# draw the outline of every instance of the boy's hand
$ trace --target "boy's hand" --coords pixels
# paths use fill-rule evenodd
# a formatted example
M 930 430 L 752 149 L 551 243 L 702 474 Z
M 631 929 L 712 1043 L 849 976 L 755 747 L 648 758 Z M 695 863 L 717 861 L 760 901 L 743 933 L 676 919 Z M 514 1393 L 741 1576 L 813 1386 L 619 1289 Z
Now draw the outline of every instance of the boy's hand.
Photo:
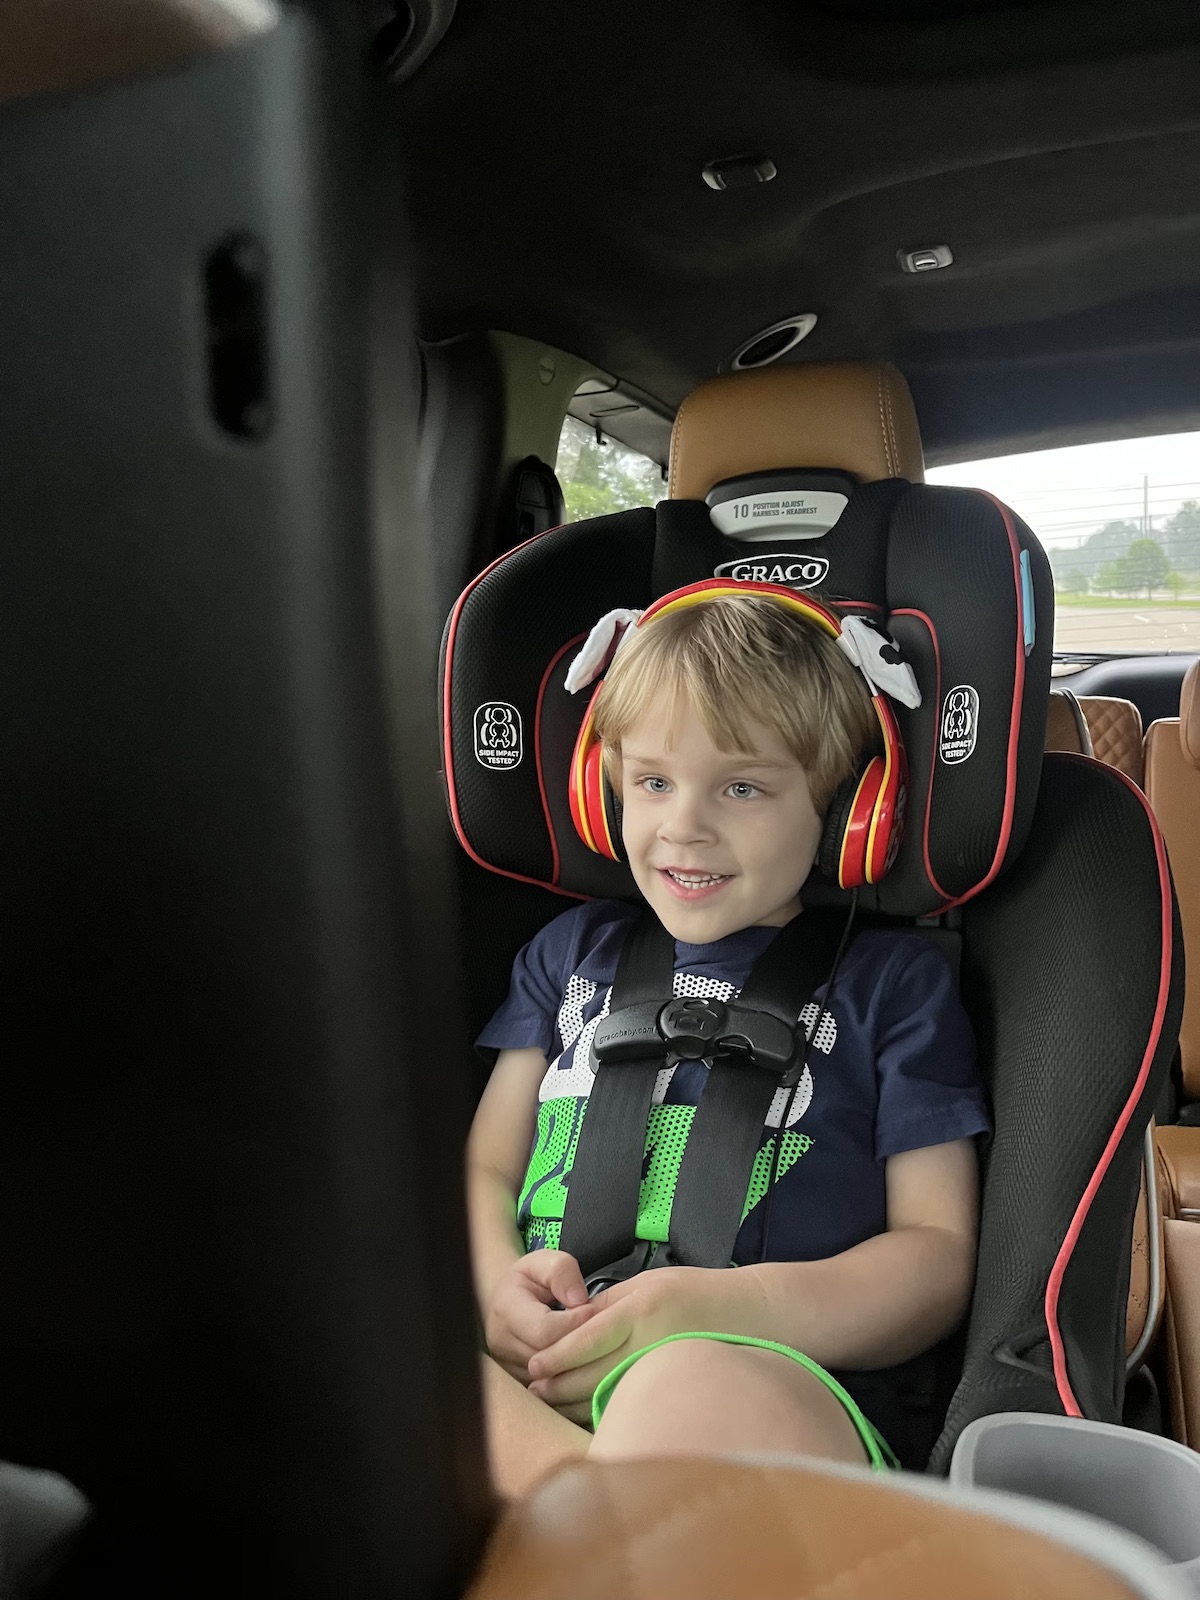
M 674 1332 L 721 1331 L 720 1291 L 735 1272 L 681 1267 L 666 1267 L 647 1271 L 596 1296 L 591 1303 L 591 1315 L 574 1328 L 563 1332 L 552 1345 L 543 1345 L 528 1358 L 530 1391 L 575 1421 L 590 1421 L 592 1394 L 603 1377 L 631 1353 Z
M 536 1250 L 520 1258 L 500 1283 L 487 1310 L 484 1329 L 489 1352 L 512 1375 L 525 1384 L 530 1383 L 529 1362 L 532 1356 L 577 1330 L 594 1315 L 595 1305 L 590 1302 L 578 1263 L 572 1255 L 556 1250 Z M 564 1309 L 553 1309 L 555 1302 Z

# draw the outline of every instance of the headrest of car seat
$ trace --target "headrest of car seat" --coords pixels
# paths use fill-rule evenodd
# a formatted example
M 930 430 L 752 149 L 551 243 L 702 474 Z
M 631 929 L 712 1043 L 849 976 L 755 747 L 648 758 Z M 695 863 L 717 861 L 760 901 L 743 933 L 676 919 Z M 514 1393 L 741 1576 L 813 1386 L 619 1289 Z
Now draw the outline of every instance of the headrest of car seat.
M 923 457 L 918 424 L 906 381 L 892 365 L 880 363 L 833 363 L 790 366 L 733 374 L 704 383 L 685 399 L 676 416 L 671 442 L 669 494 L 672 499 L 704 499 L 716 484 L 735 477 L 789 467 L 825 468 L 845 473 L 862 484 L 895 477 L 923 482 Z
M 1180 709 L 1180 737 L 1182 750 L 1185 757 L 1194 767 L 1200 769 L 1200 660 L 1191 666 L 1186 674 L 1181 688 Z
M 845 614 L 856 612 L 884 621 L 916 675 L 923 701 L 915 710 L 893 703 L 909 760 L 908 824 L 894 867 L 865 897 L 873 908 L 903 917 L 934 914 L 980 891 L 1016 855 L 1025 840 L 1036 799 L 1048 700 L 1053 614 L 1053 587 L 1044 553 L 1019 519 L 986 494 L 888 479 L 866 482 L 868 456 L 833 455 L 829 430 L 813 439 L 777 426 L 763 400 L 768 379 L 783 398 L 829 368 L 731 376 L 706 385 L 680 412 L 686 486 L 710 499 L 675 499 L 550 531 L 503 556 L 465 591 L 448 621 L 443 650 L 444 760 L 450 810 L 459 841 L 484 867 L 569 894 L 626 897 L 635 893 L 627 867 L 592 854 L 574 832 L 566 778 L 588 695 L 569 696 L 563 684 L 571 659 L 597 618 L 617 608 L 643 608 L 663 593 L 714 576 L 789 584 Z M 740 396 L 756 396 L 758 430 L 775 443 L 734 454 L 715 425 L 705 468 L 687 416 L 706 414 L 732 425 Z M 840 392 L 860 410 L 841 414 L 845 432 L 864 440 L 878 414 L 880 368 L 854 367 Z M 812 901 L 839 897 L 814 878 L 805 894 Z M 815 527 L 803 520 L 810 502 L 822 513 Z M 879 472 L 891 471 L 879 442 Z M 771 474 L 765 493 L 753 486 Z

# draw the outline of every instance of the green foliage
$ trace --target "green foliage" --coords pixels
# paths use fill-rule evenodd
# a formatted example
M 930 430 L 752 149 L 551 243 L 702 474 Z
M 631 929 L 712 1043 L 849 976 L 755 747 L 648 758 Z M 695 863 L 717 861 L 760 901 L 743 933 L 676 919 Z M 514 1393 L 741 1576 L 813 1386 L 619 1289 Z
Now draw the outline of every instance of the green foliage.
M 1118 520 L 1107 523 L 1086 539 L 1078 551 L 1071 552 L 1074 566 L 1090 578 L 1096 578 L 1096 587 L 1106 588 L 1111 586 L 1100 582 L 1100 571 L 1106 564 L 1116 562 L 1127 553 L 1130 547 L 1141 535 L 1140 525 L 1132 521 Z
M 1170 564 L 1160 545 L 1153 539 L 1138 539 L 1131 544 L 1127 553 L 1118 564 L 1122 568 L 1127 588 L 1138 591 L 1145 590 L 1147 598 L 1151 597 L 1153 589 L 1164 586 L 1170 570 Z
M 1161 533 L 1161 542 L 1170 563 L 1180 571 L 1193 572 L 1200 570 L 1200 501 L 1190 500 L 1184 502 L 1164 523 Z
M 1125 573 L 1119 560 L 1111 560 L 1099 568 L 1094 579 L 1094 589 L 1108 593 L 1128 592 Z
M 1087 574 L 1076 566 L 1070 566 L 1060 575 L 1056 572 L 1056 587 L 1066 594 L 1086 594 L 1090 588 L 1090 580 Z
M 639 506 L 653 506 L 666 495 L 661 469 L 657 463 L 613 440 L 598 441 L 594 431 L 569 416 L 565 421 L 560 441 L 556 470 L 563 488 L 567 520 L 577 521 Z
M 598 484 L 567 482 L 563 486 L 566 521 L 574 522 L 602 516 L 627 507 L 608 487 Z
M 1144 592 L 1148 600 L 1155 589 L 1169 586 L 1169 580 L 1172 575 L 1169 562 L 1160 545 L 1153 539 L 1136 539 L 1130 545 L 1125 554 L 1104 564 L 1096 575 L 1093 586 L 1098 590 L 1128 594 Z

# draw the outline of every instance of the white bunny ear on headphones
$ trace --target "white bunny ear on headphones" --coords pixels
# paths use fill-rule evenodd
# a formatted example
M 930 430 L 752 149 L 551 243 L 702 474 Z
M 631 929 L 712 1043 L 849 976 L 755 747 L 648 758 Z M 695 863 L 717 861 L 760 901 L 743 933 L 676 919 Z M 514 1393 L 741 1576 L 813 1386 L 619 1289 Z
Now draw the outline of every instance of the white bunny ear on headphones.
M 642 610 L 616 609 L 606 614 L 594 625 L 581 649 L 572 661 L 564 682 L 567 691 L 574 694 L 594 683 L 608 668 L 632 628 L 642 615 Z
M 838 643 L 863 674 L 874 691 L 883 693 L 912 709 L 920 706 L 922 697 L 915 675 L 910 665 L 904 661 L 894 640 L 881 626 L 856 613 L 842 617 Z

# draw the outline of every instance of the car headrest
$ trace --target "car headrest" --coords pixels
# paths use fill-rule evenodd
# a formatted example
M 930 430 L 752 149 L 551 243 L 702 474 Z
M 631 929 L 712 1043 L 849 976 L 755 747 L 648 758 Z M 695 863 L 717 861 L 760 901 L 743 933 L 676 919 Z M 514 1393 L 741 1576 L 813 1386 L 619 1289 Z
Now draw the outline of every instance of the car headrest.
M 668 495 L 675 499 L 703 499 L 716 484 L 735 477 L 789 467 L 824 468 L 844 473 L 863 483 L 892 478 L 923 482 L 923 455 L 917 420 L 906 381 L 892 365 L 879 363 L 830 363 L 780 367 L 728 375 L 700 385 L 680 406 L 672 433 Z
M 756 410 L 757 427 L 738 426 L 743 442 L 771 427 L 774 446 L 733 451 L 715 422 L 704 460 L 690 418 L 736 418 L 738 397 L 765 395 L 764 379 L 786 397 L 798 380 L 833 368 L 730 376 L 707 385 L 683 406 L 675 438 L 677 481 L 702 498 L 676 499 L 553 530 L 504 555 L 466 589 L 448 621 L 443 647 L 444 763 L 451 815 L 460 842 L 481 864 L 503 874 L 581 896 L 631 897 L 635 891 L 627 867 L 589 852 L 572 827 L 566 778 L 588 695 L 568 695 L 563 684 L 570 661 L 597 619 L 615 608 L 642 608 L 669 591 L 713 576 L 789 584 L 838 611 L 883 621 L 916 674 L 923 700 L 915 710 L 893 703 L 909 760 L 908 825 L 893 869 L 864 896 L 872 908 L 902 917 L 932 915 L 979 892 L 1019 853 L 1033 816 L 1045 730 L 1053 627 L 1053 589 L 1045 554 L 1019 518 L 986 494 L 871 477 L 873 459 L 862 451 L 830 455 L 840 431 L 865 440 L 878 413 L 880 368 L 854 367 L 842 392 L 860 403 L 831 433 L 812 412 L 814 440 Z M 898 448 L 871 435 L 881 471 Z M 839 896 L 813 879 L 805 895 L 811 902 Z
M 1181 688 L 1180 709 L 1180 739 L 1184 757 L 1195 767 L 1200 769 L 1200 660 L 1191 666 L 1186 674 Z

